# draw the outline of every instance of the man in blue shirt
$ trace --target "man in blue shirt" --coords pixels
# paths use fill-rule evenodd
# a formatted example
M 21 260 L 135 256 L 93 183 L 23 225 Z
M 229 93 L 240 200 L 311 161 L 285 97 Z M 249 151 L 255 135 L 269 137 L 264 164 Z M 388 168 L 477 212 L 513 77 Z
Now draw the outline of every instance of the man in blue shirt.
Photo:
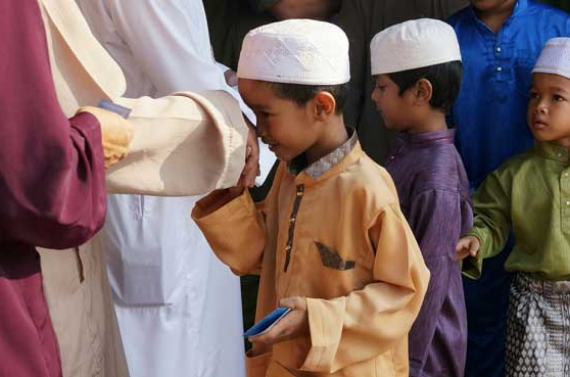
M 469 178 L 471 189 L 475 189 L 487 176 L 508 158 L 521 152 L 532 145 L 533 139 L 526 125 L 526 112 L 531 79 L 531 71 L 542 48 L 548 39 L 561 36 L 570 36 L 570 18 L 566 13 L 530 0 L 471 0 L 471 5 L 452 16 L 448 21 L 455 29 L 461 46 L 464 68 L 464 76 L 461 92 L 454 106 L 450 122 L 457 128 L 457 147 L 463 159 Z M 510 277 L 502 267 L 509 252 L 485 262 L 484 275 L 477 281 L 464 280 L 465 295 L 467 307 L 469 334 L 466 377 L 504 377 L 505 320 L 508 303 Z

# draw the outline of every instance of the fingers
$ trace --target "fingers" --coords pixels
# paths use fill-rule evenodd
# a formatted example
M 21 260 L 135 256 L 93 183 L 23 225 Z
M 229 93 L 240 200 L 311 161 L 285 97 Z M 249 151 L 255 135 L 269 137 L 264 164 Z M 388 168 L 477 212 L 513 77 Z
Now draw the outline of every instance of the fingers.
M 478 240 L 476 239 L 470 243 L 469 252 L 469 253 L 472 257 L 476 257 L 477 254 L 480 247 L 480 244 Z
M 460 239 L 456 247 L 456 260 L 460 261 L 464 259 L 469 256 L 476 257 L 480 246 L 480 242 L 476 237 L 472 236 L 468 236 Z
M 241 175 L 240 182 L 241 186 L 250 188 L 254 187 L 256 178 L 259 174 L 259 166 L 258 157 L 252 151 L 250 155 L 246 160 L 246 163 L 243 170 Z
M 102 144 L 103 150 L 105 167 L 108 168 L 120 161 L 128 154 L 128 147 L 134 136 L 134 128 L 129 122 L 117 114 L 100 108 L 88 106 L 80 108 L 78 112 L 88 112 L 95 116 L 100 123 Z
M 259 146 L 255 128 L 250 125 L 249 132 L 247 141 L 246 154 L 246 160 L 244 168 L 241 175 L 240 182 L 241 185 L 249 188 L 254 187 L 255 183 L 255 178 L 260 174 L 259 161 Z
M 280 321 L 273 326 L 268 332 L 263 334 L 250 337 L 247 339 L 252 343 L 256 343 L 266 345 L 271 345 L 279 342 L 281 337 L 281 330 L 282 322 Z
M 467 250 L 464 249 L 458 252 L 457 251 L 456 257 L 456 261 L 461 261 L 466 258 L 469 254 Z
M 279 301 L 279 306 L 283 307 L 287 307 L 293 309 L 293 310 L 298 309 L 306 309 L 306 301 L 304 298 L 295 296 L 295 297 L 284 298 Z

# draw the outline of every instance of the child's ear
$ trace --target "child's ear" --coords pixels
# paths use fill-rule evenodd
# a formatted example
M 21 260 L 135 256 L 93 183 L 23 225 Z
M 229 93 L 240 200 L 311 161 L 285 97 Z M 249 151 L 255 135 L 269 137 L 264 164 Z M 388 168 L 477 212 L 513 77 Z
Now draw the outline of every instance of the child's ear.
M 336 101 L 332 94 L 328 92 L 323 91 L 316 94 L 314 98 L 314 104 L 315 118 L 318 120 L 323 120 L 336 112 Z
M 429 104 L 433 96 L 433 87 L 430 81 L 424 78 L 419 80 L 418 81 L 415 86 L 415 97 L 416 101 L 420 104 Z

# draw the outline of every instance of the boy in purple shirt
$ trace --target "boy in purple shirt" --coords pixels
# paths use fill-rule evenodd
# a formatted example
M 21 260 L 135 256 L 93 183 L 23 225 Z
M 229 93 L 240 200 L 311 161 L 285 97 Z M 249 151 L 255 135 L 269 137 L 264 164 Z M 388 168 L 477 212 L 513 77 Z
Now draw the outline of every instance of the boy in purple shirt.
M 443 22 L 430 19 L 420 19 L 396 25 L 376 35 L 371 44 L 372 72 L 377 82 L 372 97 L 388 128 L 400 132 L 386 166 L 397 187 L 402 209 L 417 239 L 432 277 L 419 315 L 409 335 L 410 377 L 464 377 L 467 335 L 467 324 L 460 267 L 455 260 L 455 246 L 460 236 L 472 226 L 472 210 L 469 197 L 469 188 L 464 166 L 454 145 L 455 131 L 447 128 L 446 115 L 458 95 L 462 73 L 461 54 L 456 36 L 452 28 Z

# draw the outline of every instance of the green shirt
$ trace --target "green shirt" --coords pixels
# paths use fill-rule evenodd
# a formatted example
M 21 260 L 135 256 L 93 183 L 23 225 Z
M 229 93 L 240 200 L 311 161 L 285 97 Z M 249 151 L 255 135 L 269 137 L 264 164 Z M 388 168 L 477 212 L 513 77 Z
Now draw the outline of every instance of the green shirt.
M 483 259 L 497 255 L 502 251 L 507 241 L 511 225 L 516 239 L 516 244 L 505 264 L 506 270 L 533 273 L 538 278 L 546 280 L 564 280 L 570 278 L 570 175 L 569 154 L 567 148 L 547 143 L 536 143 L 534 147 L 509 160 L 487 178 L 476 192 L 473 198 L 475 216 L 474 227 L 468 234 L 476 236 L 482 243 L 477 258 L 466 258 L 463 264 L 463 271 L 468 277 L 477 278 L 481 275 Z

